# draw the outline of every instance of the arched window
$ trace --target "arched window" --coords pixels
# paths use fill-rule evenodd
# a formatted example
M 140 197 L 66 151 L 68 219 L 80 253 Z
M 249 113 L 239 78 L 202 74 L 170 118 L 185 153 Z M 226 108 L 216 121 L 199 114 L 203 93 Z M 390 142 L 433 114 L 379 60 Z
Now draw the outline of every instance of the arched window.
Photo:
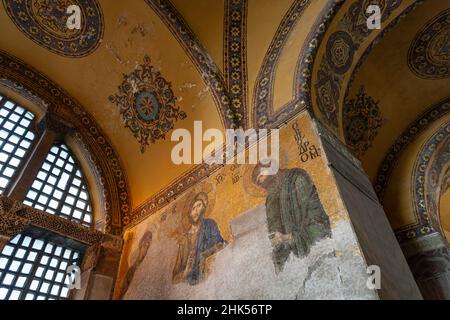
M 10 187 L 19 184 L 30 163 L 38 167 L 33 171 L 37 173 L 29 189 L 23 197 L 23 203 L 39 210 L 71 220 L 88 227 L 93 225 L 92 209 L 89 193 L 81 169 L 72 153 L 66 144 L 60 142 L 53 144 L 44 160 L 39 163 L 35 161 L 25 161 L 36 153 L 30 151 L 37 147 L 36 134 L 33 130 L 35 115 L 31 112 L 7 99 L 0 97 L 0 193 L 4 193 Z M 15 236 L 3 249 L 0 255 L 0 300 L 32 300 L 65 299 L 69 298 L 69 282 L 68 267 L 72 265 L 80 266 L 84 253 L 85 247 L 75 241 L 66 239 L 58 235 L 48 235 L 50 233 L 36 228 L 32 230 L 27 230 Z
M 91 226 L 92 220 L 92 212 L 89 197 L 83 176 L 70 151 L 66 145 L 62 145 L 52 147 L 31 187 L 26 196 L 24 203 L 37 209 L 69 219 L 76 221 L 86 226 Z
M 5 190 L 21 163 L 25 155 L 30 148 L 35 137 L 35 134 L 30 130 L 32 122 L 34 118 L 34 114 L 6 99 L 0 96 L 0 195 Z

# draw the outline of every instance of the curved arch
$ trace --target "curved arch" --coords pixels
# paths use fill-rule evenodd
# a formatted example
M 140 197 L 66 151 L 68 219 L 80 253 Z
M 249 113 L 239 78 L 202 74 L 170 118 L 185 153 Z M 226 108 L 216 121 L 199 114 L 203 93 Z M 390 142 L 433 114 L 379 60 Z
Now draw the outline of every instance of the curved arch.
M 405 238 L 409 239 L 414 238 L 437 231 L 443 234 L 439 221 L 438 210 L 435 203 L 436 193 L 440 188 L 438 184 L 440 175 L 447 170 L 450 159 L 450 123 L 447 122 L 436 132 L 428 139 L 417 156 L 413 174 L 411 178 L 413 183 L 412 192 L 412 199 L 416 216 L 419 222 L 415 227 L 397 231 L 397 237 L 401 239 Z M 433 173 L 438 173 L 436 178 Z
M 48 110 L 74 126 L 78 130 L 80 137 L 90 154 L 98 172 L 101 177 L 100 181 L 104 191 L 106 219 L 105 224 L 105 231 L 117 235 L 121 234 L 123 226 L 127 224 L 130 219 L 130 205 L 131 201 L 128 191 L 126 174 L 121 164 L 117 154 L 107 137 L 91 115 L 84 109 L 85 108 L 54 82 L 32 67 L 3 51 L 0 51 L 0 84 L 4 84 L 19 94 L 36 97 L 43 103 Z
M 401 243 L 430 234 L 438 232 L 443 235 L 439 215 L 439 202 L 441 186 L 448 171 L 450 156 L 449 148 L 450 144 L 450 123 L 448 118 L 450 109 L 450 97 L 440 103 L 432 107 L 407 128 L 391 147 L 380 167 L 375 185 L 375 189 L 383 206 L 398 215 L 407 214 L 410 218 L 405 219 L 401 224 L 393 225 L 397 239 Z M 392 199 L 405 199 L 403 206 L 397 207 L 392 205 Z M 397 189 L 389 188 L 394 185 L 402 189 L 401 193 L 397 193 Z M 405 155 L 409 157 L 408 164 L 405 163 Z
M 169 0 L 144 0 L 148 5 L 161 19 L 182 47 L 198 71 L 212 93 L 213 98 L 221 116 L 221 120 L 225 128 L 246 127 L 245 121 L 246 117 L 242 110 L 231 103 L 230 98 L 225 79 L 219 68 L 212 60 L 207 51 L 182 16 L 175 7 Z
M 450 113 L 450 96 L 444 100 L 432 106 L 412 123 L 396 140 L 394 144 L 390 147 L 386 155 L 379 168 L 374 186 L 374 188 L 381 202 L 383 202 L 385 189 L 390 180 L 390 177 L 401 154 L 414 139 L 428 128 L 430 124 L 446 116 Z
M 412 186 L 411 191 L 412 195 L 411 200 L 417 220 L 417 223 L 398 229 L 395 233 L 400 243 L 429 234 L 437 232 L 441 233 L 444 237 L 440 226 L 438 212 L 430 200 L 436 196 L 437 185 L 434 185 L 432 176 L 430 172 L 432 169 L 440 171 L 447 165 L 450 157 L 448 150 L 449 146 L 450 122 L 443 125 L 425 142 L 416 158 L 413 173 L 411 177 Z
M 75 32 L 67 34 L 64 30 L 64 25 L 54 24 L 49 15 L 57 16 L 61 14 L 58 7 L 58 3 L 52 6 L 37 2 L 25 1 L 17 1 L 3 0 L 3 5 L 6 12 L 11 20 L 18 29 L 32 41 L 53 53 L 69 58 L 80 58 L 85 57 L 97 50 L 103 38 L 105 25 L 102 9 L 98 0 L 84 0 L 78 1 L 79 7 L 83 18 L 79 29 L 89 31 L 90 37 L 85 37 L 82 32 Z M 51 25 L 54 27 L 47 27 Z
M 440 145 L 438 149 L 435 150 L 432 160 L 426 173 L 425 186 L 425 193 L 427 196 L 425 199 L 429 217 L 430 218 L 430 222 L 434 229 L 442 234 L 443 238 L 445 238 L 444 228 L 442 222 L 442 214 L 440 206 L 440 200 L 442 195 L 448 188 L 448 184 L 450 180 L 450 138 L 447 136 Z M 446 134 L 450 131 L 449 127 Z M 417 193 L 416 198 L 417 200 Z
M 313 71 L 320 58 L 318 54 L 322 46 L 327 45 L 331 41 L 324 42 L 325 35 L 330 33 L 330 27 L 345 1 L 336 1 L 328 2 L 319 15 L 300 52 L 294 74 L 293 99 L 273 114 L 274 77 L 277 65 L 285 44 L 291 32 L 302 13 L 308 6 L 309 2 L 297 0 L 293 3 L 283 18 L 267 52 L 262 66 L 259 72 L 253 94 L 254 98 L 251 117 L 254 127 L 278 127 L 298 112 L 306 108 L 320 120 L 324 122 L 320 114 L 315 111 L 312 93 L 315 86 L 313 80 Z M 334 95 L 337 104 L 342 92 L 347 92 L 355 73 L 375 44 L 405 16 L 416 7 L 421 0 L 417 0 L 396 15 L 390 23 L 369 43 L 367 48 L 357 61 L 350 60 L 349 71 L 353 65 L 357 67 L 352 71 L 349 84 L 343 88 L 336 84 L 328 86 L 337 90 Z M 388 20 L 393 12 L 400 7 L 402 0 L 393 0 L 386 5 L 384 12 L 383 21 Z M 367 2 L 363 0 L 356 0 L 343 17 L 347 19 L 350 11 L 356 8 L 360 10 Z M 363 38 L 358 41 L 363 42 L 371 32 L 367 32 L 366 36 L 356 35 Z M 328 60 L 323 55 L 319 68 Z M 322 74 L 326 80 L 334 78 L 326 73 Z M 362 26 L 353 26 L 359 28 L 355 32 L 361 31 Z M 330 124 L 325 121 L 326 126 Z M 355 51 L 352 56 L 356 56 Z M 337 125 L 334 131 L 338 129 Z
M 253 94 L 253 106 L 251 111 L 251 115 L 254 126 L 260 128 L 264 127 L 268 124 L 272 123 L 276 116 L 272 114 L 273 107 L 274 85 L 275 74 L 281 54 L 290 35 L 304 11 L 310 5 L 310 0 L 303 1 L 299 0 L 295 0 L 283 17 L 281 22 L 278 27 L 267 51 L 262 65 L 258 73 Z
M 106 213 L 103 209 L 105 206 L 105 198 L 103 194 L 104 187 L 101 184 L 101 176 L 96 168 L 96 165 L 90 152 L 84 143 L 80 134 L 75 131 L 66 135 L 64 141 L 70 149 L 78 161 L 79 166 L 80 166 L 85 177 L 85 181 L 89 188 L 92 205 L 93 223 L 94 230 L 104 230 L 106 221 Z
M 311 90 L 308 81 L 311 76 L 313 63 L 318 47 L 317 45 L 320 41 L 337 11 L 343 3 L 343 1 L 329 1 L 322 9 L 304 43 L 298 57 L 294 73 L 293 94 L 293 99 L 282 107 L 275 114 L 273 111 L 273 101 L 276 69 L 282 52 L 289 37 L 301 16 L 311 3 L 309 1 L 296 0 L 287 11 L 282 20 L 272 40 L 257 77 L 253 95 L 252 118 L 254 127 L 262 128 L 271 127 L 278 127 L 299 112 L 310 105 L 307 93 Z
M 327 37 L 321 37 L 317 50 L 311 58 L 312 62 L 310 82 L 310 90 L 305 92 L 304 100 L 314 115 L 337 135 L 342 138 L 342 108 L 345 95 L 354 76 L 355 72 L 363 62 L 368 53 L 378 41 L 404 17 L 417 7 L 421 0 L 393 0 L 387 1 L 382 9 L 382 22 L 386 22 L 381 30 L 369 30 L 361 17 L 365 15 L 365 9 L 368 4 L 368 0 L 358 0 L 347 6 L 343 6 L 339 13 L 343 11 L 339 20 L 334 16 L 332 23 L 334 27 L 326 30 Z M 341 56 L 336 55 L 335 52 L 343 52 Z

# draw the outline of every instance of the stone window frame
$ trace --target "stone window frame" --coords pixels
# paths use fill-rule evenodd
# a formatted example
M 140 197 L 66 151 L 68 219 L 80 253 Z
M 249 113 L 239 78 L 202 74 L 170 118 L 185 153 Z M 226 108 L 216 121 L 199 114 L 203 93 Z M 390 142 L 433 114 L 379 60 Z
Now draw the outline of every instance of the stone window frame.
M 42 236 L 53 244 L 57 241 L 66 247 L 71 248 L 75 245 L 79 250 L 79 259 L 77 263 L 81 269 L 83 279 L 85 279 L 82 290 L 72 290 L 67 299 L 88 299 L 95 294 L 96 282 L 100 275 L 112 278 L 112 284 L 115 280 L 123 242 L 121 237 L 109 235 L 95 229 L 103 229 L 105 216 L 100 217 L 103 221 L 98 222 L 94 213 L 92 218 L 90 227 L 80 225 L 76 222 L 72 221 L 26 206 L 23 202 L 49 151 L 53 146 L 65 144 L 71 152 L 79 171 L 90 175 L 91 181 L 98 177 L 95 167 L 85 149 L 78 143 L 77 134 L 69 124 L 62 121 L 53 114 L 41 109 L 37 110 L 32 106 L 20 104 L 6 95 L 2 92 L 0 96 L 2 101 L 10 101 L 35 115 L 30 128 L 35 137 L 23 159 L 0 198 L 0 241 L 0 252 L 14 237 L 23 233 L 33 234 L 37 237 Z M 90 189 L 85 176 L 86 191 L 89 198 L 93 197 L 92 191 L 98 193 L 102 191 L 97 185 L 93 185 L 94 191 Z M 108 290 L 103 289 L 103 297 L 112 297 L 112 288 Z M 13 209 L 5 210 L 3 203 L 12 203 Z M 97 203 L 100 208 L 103 203 Z M 93 172 L 87 173 L 86 169 Z

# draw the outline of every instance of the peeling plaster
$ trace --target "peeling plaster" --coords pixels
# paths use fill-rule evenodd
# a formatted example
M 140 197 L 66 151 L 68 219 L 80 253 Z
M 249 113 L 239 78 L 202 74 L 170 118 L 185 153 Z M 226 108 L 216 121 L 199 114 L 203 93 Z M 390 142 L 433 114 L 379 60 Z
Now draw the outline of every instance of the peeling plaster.
M 119 27 L 126 26 L 127 26 L 128 22 L 127 24 L 127 19 L 126 17 L 122 15 L 123 16 L 121 16 L 117 19 L 117 23 Z
M 105 45 L 106 49 L 107 49 L 111 52 L 114 57 L 120 64 L 125 65 L 129 63 L 129 61 L 125 62 L 118 53 L 118 51 L 115 45 L 111 43 L 106 43 Z

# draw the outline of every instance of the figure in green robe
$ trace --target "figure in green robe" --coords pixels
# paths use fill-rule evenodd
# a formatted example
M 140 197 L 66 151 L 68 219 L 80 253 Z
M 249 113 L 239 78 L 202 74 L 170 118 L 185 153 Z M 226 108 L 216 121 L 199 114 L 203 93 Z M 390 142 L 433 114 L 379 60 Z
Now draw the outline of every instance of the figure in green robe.
M 266 207 L 267 220 L 269 235 L 273 248 L 272 256 L 276 272 L 278 273 L 283 270 L 284 265 L 292 252 L 297 257 L 303 257 L 309 254 L 311 246 L 318 241 L 327 237 L 331 237 L 331 232 L 329 219 L 321 204 L 317 190 L 311 178 L 307 172 L 299 168 L 291 169 L 280 169 L 276 175 L 261 175 L 264 165 L 257 165 L 254 170 L 252 176 L 253 182 L 267 190 Z

